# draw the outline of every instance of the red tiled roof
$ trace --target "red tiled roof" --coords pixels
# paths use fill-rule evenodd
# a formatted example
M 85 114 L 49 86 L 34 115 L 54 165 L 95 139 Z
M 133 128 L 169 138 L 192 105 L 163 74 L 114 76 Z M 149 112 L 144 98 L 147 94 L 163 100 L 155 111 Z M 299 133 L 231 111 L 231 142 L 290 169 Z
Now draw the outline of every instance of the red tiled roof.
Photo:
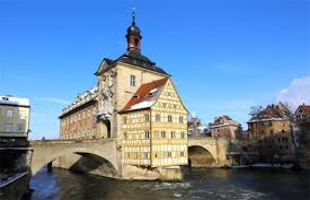
M 310 105 L 302 105 L 300 106 L 303 111 L 308 114 L 310 114 Z
M 133 111 L 131 110 L 143 109 L 151 107 L 153 105 L 152 102 L 156 102 L 159 96 L 158 93 L 161 88 L 165 85 L 168 80 L 168 78 L 164 78 L 159 80 L 143 84 L 140 87 L 133 96 L 127 103 L 123 109 L 119 112 Z M 149 102 L 149 104 L 145 103 L 147 104 L 142 105 L 143 102 Z M 155 91 L 150 94 L 152 90 L 156 90 L 154 89 L 159 89 Z M 139 104 L 141 104 L 141 106 L 136 106 Z

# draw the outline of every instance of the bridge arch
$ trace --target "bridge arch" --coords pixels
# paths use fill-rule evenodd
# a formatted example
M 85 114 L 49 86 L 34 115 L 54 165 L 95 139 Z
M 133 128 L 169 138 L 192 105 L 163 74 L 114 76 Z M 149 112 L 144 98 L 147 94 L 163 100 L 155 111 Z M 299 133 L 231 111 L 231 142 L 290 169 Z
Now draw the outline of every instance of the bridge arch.
M 115 156 L 115 152 L 114 148 L 115 144 L 114 142 L 107 142 L 103 144 L 100 142 L 73 142 L 75 141 L 48 142 L 44 141 L 40 142 L 36 141 L 31 144 L 32 149 L 31 168 L 31 172 L 34 176 L 41 168 L 54 161 L 65 156 L 71 160 L 75 167 L 83 161 L 84 164 L 87 164 L 86 160 L 90 161 L 94 161 L 99 168 L 101 162 L 106 170 L 109 167 L 112 174 L 110 177 L 118 176 L 118 167 Z M 88 165 L 87 167 L 90 169 L 95 170 L 93 166 Z M 96 170 L 93 174 L 97 174 Z
M 212 154 L 209 149 L 202 145 L 192 145 L 188 147 L 188 152 L 189 166 L 194 167 L 212 167 L 216 166 L 216 156 Z

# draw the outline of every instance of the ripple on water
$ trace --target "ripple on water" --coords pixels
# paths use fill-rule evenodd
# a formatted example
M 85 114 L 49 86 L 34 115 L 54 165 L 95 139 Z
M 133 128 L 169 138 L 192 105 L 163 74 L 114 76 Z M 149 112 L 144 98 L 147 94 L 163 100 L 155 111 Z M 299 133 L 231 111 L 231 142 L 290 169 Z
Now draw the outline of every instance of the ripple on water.
M 187 182 L 181 183 L 175 182 L 169 183 L 171 182 L 159 182 L 155 184 L 151 189 L 152 190 L 161 190 L 165 189 L 169 190 L 178 189 L 186 189 L 191 187 L 191 184 Z

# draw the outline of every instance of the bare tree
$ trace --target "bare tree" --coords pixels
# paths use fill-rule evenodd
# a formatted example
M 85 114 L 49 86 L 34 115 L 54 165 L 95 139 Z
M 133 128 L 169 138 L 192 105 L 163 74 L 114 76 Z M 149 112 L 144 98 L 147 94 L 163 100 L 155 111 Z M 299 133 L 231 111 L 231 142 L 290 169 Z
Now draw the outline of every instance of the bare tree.
M 264 107 L 260 106 L 252 106 L 250 109 L 250 113 L 249 114 L 252 118 L 257 117 L 257 115 L 263 111 L 264 109 Z
M 293 117 L 291 116 L 295 113 L 295 109 L 293 105 L 286 101 L 284 101 L 283 104 L 288 110 L 290 112 L 290 116 L 288 117 Z

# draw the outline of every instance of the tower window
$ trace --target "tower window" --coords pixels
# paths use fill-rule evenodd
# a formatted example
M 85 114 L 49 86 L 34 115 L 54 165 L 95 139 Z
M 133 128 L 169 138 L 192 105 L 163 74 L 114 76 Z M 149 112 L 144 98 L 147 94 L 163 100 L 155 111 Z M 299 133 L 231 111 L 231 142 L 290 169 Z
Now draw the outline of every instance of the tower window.
M 132 86 L 136 86 L 136 76 L 135 75 L 131 75 L 130 78 L 130 85 Z
M 139 39 L 135 38 L 137 39 L 134 39 L 134 46 L 137 47 L 138 47 L 139 43 Z

